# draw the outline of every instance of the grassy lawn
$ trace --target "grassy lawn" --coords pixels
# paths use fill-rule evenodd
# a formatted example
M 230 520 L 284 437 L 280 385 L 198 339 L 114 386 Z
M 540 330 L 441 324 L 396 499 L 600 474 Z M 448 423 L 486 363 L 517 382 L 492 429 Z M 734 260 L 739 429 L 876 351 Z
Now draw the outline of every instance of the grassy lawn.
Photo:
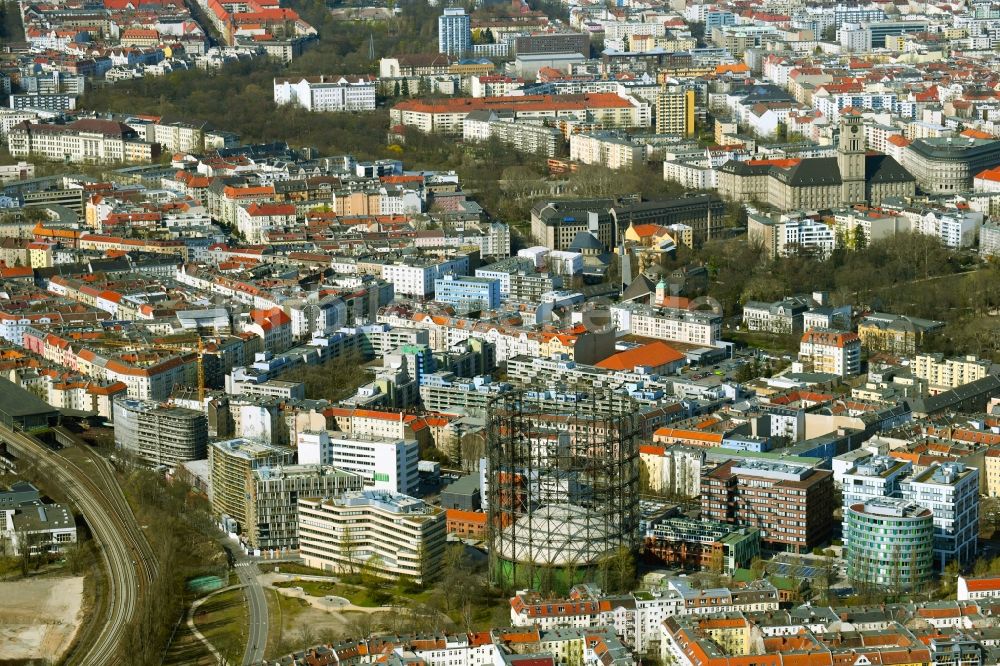
M 275 648 L 280 644 L 282 637 L 282 626 L 285 619 L 285 615 L 282 606 L 283 602 L 297 602 L 301 600 L 285 597 L 276 591 L 264 588 L 265 596 L 268 608 L 269 628 L 265 652 L 265 656 L 270 656 Z
M 260 568 L 263 573 L 268 573 L 276 569 L 281 573 L 285 573 L 298 575 L 331 576 L 331 572 L 306 566 L 302 564 L 283 562 L 273 564 L 273 568 L 265 563 L 261 563 Z
M 246 628 L 248 616 L 244 595 L 241 589 L 224 592 L 212 598 L 200 607 L 194 618 L 197 627 L 220 653 L 231 660 L 242 661 L 246 640 Z
M 798 353 L 798 339 L 791 335 L 776 335 L 757 332 L 726 330 L 723 336 L 726 340 L 737 343 L 741 342 L 752 348 L 757 348 L 779 354 Z

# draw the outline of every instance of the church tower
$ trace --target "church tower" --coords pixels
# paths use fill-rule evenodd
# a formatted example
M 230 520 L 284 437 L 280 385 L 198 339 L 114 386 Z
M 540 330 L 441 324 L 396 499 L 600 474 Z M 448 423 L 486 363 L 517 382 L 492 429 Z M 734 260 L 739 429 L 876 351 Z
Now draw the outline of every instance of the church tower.
M 865 201 L 866 143 L 864 136 L 864 129 L 861 123 L 861 115 L 854 108 L 848 108 L 843 111 L 840 123 L 837 160 L 842 182 L 841 188 L 841 204 L 846 205 L 861 203 Z

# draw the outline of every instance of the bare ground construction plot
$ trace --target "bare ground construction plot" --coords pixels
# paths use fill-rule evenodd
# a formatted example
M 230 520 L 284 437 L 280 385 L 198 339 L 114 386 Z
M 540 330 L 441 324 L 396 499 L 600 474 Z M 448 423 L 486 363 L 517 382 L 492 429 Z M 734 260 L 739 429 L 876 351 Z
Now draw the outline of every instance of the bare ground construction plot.
M 80 577 L 50 577 L 4 582 L 0 582 L 0 598 L 3 602 L 0 606 L 0 662 L 13 662 L 32 659 L 45 659 L 57 664 L 66 649 L 70 646 L 80 625 L 84 578 Z

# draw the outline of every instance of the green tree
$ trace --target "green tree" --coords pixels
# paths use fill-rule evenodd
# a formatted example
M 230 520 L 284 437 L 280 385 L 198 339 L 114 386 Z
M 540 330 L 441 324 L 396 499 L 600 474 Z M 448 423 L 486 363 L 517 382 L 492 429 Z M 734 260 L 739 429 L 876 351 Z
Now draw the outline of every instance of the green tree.
M 353 394 L 358 387 L 370 380 L 372 376 L 370 372 L 361 368 L 362 358 L 357 354 L 348 354 L 331 360 L 319 365 L 300 365 L 281 375 L 282 381 L 303 382 L 306 397 L 310 399 L 319 399 L 338 400 Z
M 855 251 L 864 250 L 867 246 L 867 238 L 861 225 L 855 225 L 853 232 L 853 248 Z
M 384 572 L 385 564 L 383 558 L 376 553 L 369 556 L 362 564 L 360 570 L 360 576 L 362 585 L 375 594 L 384 587 L 385 583 Z

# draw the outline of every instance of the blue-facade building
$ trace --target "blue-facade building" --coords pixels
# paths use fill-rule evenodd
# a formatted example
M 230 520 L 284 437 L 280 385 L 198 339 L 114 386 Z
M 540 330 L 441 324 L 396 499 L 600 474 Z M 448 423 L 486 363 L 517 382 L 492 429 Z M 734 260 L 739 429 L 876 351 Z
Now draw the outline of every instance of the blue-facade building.
M 445 8 L 442 16 L 438 18 L 439 40 L 439 53 L 460 56 L 471 50 L 471 21 L 470 17 L 463 8 Z
M 500 281 L 492 278 L 458 276 L 449 274 L 435 280 L 435 301 L 484 309 L 493 309 L 499 307 L 501 298 L 500 291 Z

